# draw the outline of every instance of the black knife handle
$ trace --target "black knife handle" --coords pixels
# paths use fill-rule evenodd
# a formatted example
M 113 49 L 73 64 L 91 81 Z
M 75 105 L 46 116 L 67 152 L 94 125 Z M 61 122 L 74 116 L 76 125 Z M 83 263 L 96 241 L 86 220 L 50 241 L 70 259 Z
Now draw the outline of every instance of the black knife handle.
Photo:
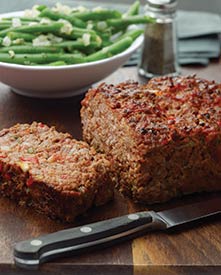
M 142 232 L 159 227 L 159 223 L 156 219 L 156 213 L 152 211 L 148 211 L 131 214 L 82 226 L 64 230 L 17 243 L 14 249 L 14 259 L 16 264 L 21 267 L 31 269 L 36 269 L 40 263 L 46 262 L 58 257 L 69 256 L 81 252 L 86 249 L 87 250 L 92 247 L 96 247 L 111 245 L 120 240 L 124 240 L 132 237 Z

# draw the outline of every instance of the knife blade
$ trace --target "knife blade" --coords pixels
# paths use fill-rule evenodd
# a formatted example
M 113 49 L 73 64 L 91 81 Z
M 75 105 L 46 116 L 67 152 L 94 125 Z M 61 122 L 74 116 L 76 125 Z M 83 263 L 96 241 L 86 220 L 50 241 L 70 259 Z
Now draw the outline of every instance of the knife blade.
M 15 245 L 14 252 L 14 261 L 17 266 L 27 269 L 37 269 L 41 263 L 47 262 L 53 259 L 77 254 L 86 250 L 112 245 L 120 241 L 130 239 L 146 233 L 153 230 L 165 230 L 214 215 L 221 214 L 221 194 L 213 198 L 171 209 L 158 212 L 148 211 L 139 212 L 94 223 L 69 229 L 62 230 L 57 232 L 41 236 L 40 237 L 19 242 Z

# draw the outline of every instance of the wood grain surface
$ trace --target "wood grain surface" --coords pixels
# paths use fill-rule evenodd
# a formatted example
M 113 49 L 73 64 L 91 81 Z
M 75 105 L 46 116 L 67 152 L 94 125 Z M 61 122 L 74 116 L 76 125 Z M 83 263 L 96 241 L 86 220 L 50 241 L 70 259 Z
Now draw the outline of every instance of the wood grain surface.
M 104 206 L 92 209 L 85 215 L 77 219 L 75 223 L 67 226 L 51 220 L 44 216 L 36 213 L 29 208 L 18 207 L 11 201 L 5 198 L 0 198 L 0 274 L 76 274 L 80 275 L 87 274 L 105 274 L 132 274 L 136 275 L 161 274 L 221 274 L 221 225 L 220 216 L 194 225 L 175 232 L 164 233 L 160 232 L 150 233 L 140 238 L 98 251 L 64 259 L 60 259 L 53 262 L 42 265 L 39 270 L 31 272 L 19 269 L 14 266 L 12 253 L 15 243 L 22 240 L 73 226 L 84 224 L 146 209 L 144 206 L 135 205 L 117 193 L 114 201 Z M 11 126 L 16 123 L 20 123 L 36 121 L 41 121 L 49 125 L 55 125 L 58 130 L 71 133 L 76 139 L 81 139 L 81 125 L 79 115 L 81 96 L 57 100 L 46 100 L 27 98 L 15 94 L 6 86 L 0 83 L 0 129 Z M 221 62 L 216 61 L 206 68 L 196 67 L 189 67 L 182 70 L 184 74 L 195 73 L 203 77 L 221 82 Z M 116 83 L 129 79 L 138 80 L 142 83 L 146 80 L 138 78 L 136 68 L 122 68 L 104 80 L 109 83 Z M 150 207 L 154 210 L 172 207 L 184 201 L 193 201 L 200 195 L 188 197 L 182 200 L 174 200 L 166 204 Z

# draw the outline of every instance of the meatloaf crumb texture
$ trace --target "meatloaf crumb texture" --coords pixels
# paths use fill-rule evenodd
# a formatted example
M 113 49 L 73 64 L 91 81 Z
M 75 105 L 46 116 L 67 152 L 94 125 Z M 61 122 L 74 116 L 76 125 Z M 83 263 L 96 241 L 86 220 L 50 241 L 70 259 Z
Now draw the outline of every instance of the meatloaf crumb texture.
M 87 145 L 85 142 L 74 140 L 69 134 L 57 132 L 53 127 L 50 128 L 44 124 L 35 122 L 30 125 L 26 124 L 18 124 L 11 128 L 0 131 L 0 193 L 12 199 L 21 205 L 27 205 L 54 218 L 69 222 L 73 221 L 76 216 L 83 213 L 93 205 L 98 205 L 103 204 L 112 198 L 113 194 L 113 189 L 110 178 L 110 162 L 101 154 L 97 154 L 95 150 Z
M 114 159 L 115 171 L 115 182 L 120 191 L 139 202 L 149 203 L 162 202 L 184 194 L 203 191 L 221 190 L 221 85 L 213 82 L 190 76 L 172 78 L 168 77 L 156 78 L 144 85 L 133 82 L 122 83 L 115 86 L 103 84 L 89 91 L 82 103 L 81 115 L 82 119 L 84 140 L 88 142 L 101 152 L 105 152 L 109 157 Z

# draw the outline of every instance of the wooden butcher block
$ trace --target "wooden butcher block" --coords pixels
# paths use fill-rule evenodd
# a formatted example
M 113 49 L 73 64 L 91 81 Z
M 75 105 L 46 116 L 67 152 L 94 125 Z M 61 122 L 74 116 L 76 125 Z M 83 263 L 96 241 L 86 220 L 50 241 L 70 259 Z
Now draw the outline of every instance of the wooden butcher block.
M 103 206 L 92 209 L 83 216 L 78 218 L 74 224 L 66 225 L 51 220 L 45 216 L 37 213 L 30 208 L 17 207 L 13 202 L 5 198 L 0 198 L 0 274 L 75 274 L 79 275 L 86 274 L 92 275 L 127 274 L 141 275 L 164 274 L 221 274 L 221 224 L 220 215 L 185 227 L 175 231 L 163 232 L 152 232 L 130 241 L 124 242 L 111 247 L 63 259 L 58 259 L 48 263 L 42 264 L 39 270 L 30 271 L 21 269 L 14 265 L 13 256 L 13 249 L 16 242 L 59 230 L 119 216 L 147 209 L 143 206 L 134 205 L 130 200 L 123 198 L 120 194 L 116 194 L 115 200 Z M 0 83 L 0 129 L 11 126 L 17 123 L 30 123 L 34 121 L 40 121 L 49 125 L 55 125 L 58 130 L 71 133 L 76 139 L 81 139 L 81 125 L 79 115 L 81 96 L 59 100 L 42 100 L 22 97 L 10 92 L 8 87 Z M 129 79 L 138 80 L 136 68 L 122 68 L 106 79 L 108 83 L 115 83 Z M 221 70 L 221 63 L 210 65 L 207 69 L 189 68 L 185 73 L 198 72 L 200 76 L 221 81 L 221 75 L 216 72 Z M 193 202 L 206 195 L 194 195 L 181 199 L 172 201 L 166 204 L 150 206 L 147 210 L 160 210 L 177 206 L 181 204 Z

